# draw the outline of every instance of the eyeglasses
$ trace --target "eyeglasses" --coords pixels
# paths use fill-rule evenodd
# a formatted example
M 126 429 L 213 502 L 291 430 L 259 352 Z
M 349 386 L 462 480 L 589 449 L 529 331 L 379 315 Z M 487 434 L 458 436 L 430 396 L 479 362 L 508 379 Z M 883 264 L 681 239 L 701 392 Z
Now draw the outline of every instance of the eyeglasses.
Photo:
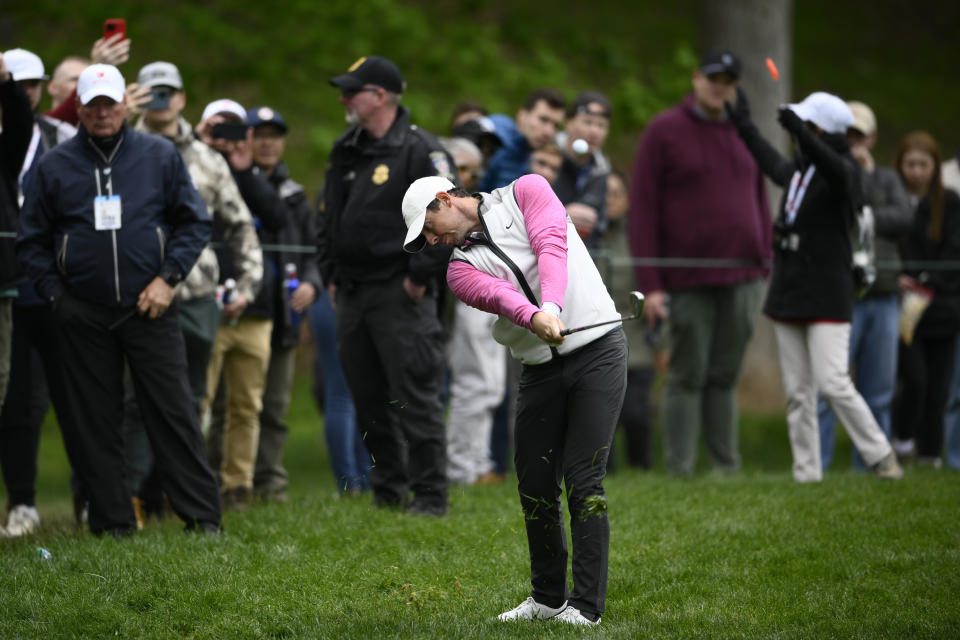
M 343 98 L 348 100 L 354 98 L 358 94 L 364 92 L 376 93 L 381 89 L 374 87 L 363 87 L 365 88 L 351 89 L 344 89 L 341 91 L 341 95 Z

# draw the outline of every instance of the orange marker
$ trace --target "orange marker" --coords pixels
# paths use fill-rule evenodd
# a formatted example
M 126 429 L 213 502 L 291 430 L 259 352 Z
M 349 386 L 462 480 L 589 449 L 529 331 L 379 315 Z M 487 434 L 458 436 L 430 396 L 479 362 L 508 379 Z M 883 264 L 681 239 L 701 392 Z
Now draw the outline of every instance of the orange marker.
M 771 76 L 774 81 L 779 81 L 779 72 L 772 58 L 768 57 L 766 59 L 766 65 L 769 72 Z

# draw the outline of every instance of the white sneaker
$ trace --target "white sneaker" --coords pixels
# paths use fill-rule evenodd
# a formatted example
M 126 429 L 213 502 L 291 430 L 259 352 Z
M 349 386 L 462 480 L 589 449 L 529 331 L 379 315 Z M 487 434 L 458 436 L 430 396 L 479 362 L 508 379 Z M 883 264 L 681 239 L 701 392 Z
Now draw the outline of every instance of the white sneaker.
M 596 621 L 592 621 L 582 615 L 578 609 L 572 606 L 568 606 L 553 618 L 554 621 L 564 622 L 572 625 L 589 626 L 596 626 L 600 624 L 601 618 L 598 617 Z
M 15 506 L 10 510 L 6 526 L 6 534 L 10 537 L 16 537 L 30 534 L 34 532 L 40 524 L 40 520 L 38 512 L 35 506 L 30 506 L 23 504 Z
M 514 609 L 504 612 L 498 616 L 498 620 L 502 621 L 539 619 L 543 620 L 553 618 L 563 611 L 566 606 L 566 602 L 558 608 L 552 608 L 538 603 L 531 597 L 529 597 Z

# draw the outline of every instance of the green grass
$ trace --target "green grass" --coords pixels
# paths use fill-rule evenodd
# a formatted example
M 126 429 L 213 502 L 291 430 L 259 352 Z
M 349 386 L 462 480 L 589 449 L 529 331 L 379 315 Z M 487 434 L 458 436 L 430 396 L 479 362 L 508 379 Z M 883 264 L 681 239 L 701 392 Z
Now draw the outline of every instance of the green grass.
M 882 483 L 867 475 L 834 469 L 820 485 L 795 485 L 789 475 L 789 453 L 782 416 L 745 416 L 741 426 L 745 472 L 732 478 L 702 472 L 686 481 L 620 467 L 607 481 L 612 535 L 607 609 L 601 629 L 583 631 L 539 623 L 499 625 L 492 616 L 526 598 L 529 589 L 526 545 L 514 477 L 500 487 L 453 489 L 450 515 L 444 519 L 416 518 L 370 508 L 366 498 L 336 500 L 317 417 L 302 374 L 297 380 L 287 457 L 291 479 L 290 504 L 257 506 L 245 515 L 225 515 L 226 535 L 219 538 L 186 536 L 179 521 L 154 522 L 131 540 L 98 539 L 74 529 L 70 520 L 66 464 L 55 425 L 46 425 L 42 441 L 38 497 L 45 528 L 31 539 L 0 540 L 0 637 L 317 638 L 524 638 L 598 636 L 613 638 L 951 638 L 960 636 L 960 527 L 957 520 L 960 486 L 957 473 L 911 470 L 901 483 Z M 842 441 L 834 465 L 847 468 L 849 444 Z M 38 545 L 53 553 L 48 561 L 37 557 Z

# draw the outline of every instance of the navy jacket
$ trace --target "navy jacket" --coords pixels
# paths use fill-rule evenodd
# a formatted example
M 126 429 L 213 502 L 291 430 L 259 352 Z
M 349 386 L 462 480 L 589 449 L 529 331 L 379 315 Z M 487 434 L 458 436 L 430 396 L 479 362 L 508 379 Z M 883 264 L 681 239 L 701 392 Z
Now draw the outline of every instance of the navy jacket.
M 21 214 L 17 255 L 36 281 L 40 296 L 53 301 L 65 291 L 78 298 L 101 305 L 121 308 L 135 306 L 140 292 L 162 271 L 184 275 L 188 273 L 211 235 L 211 219 L 174 145 L 164 138 L 134 131 L 124 124 L 121 140 L 110 157 L 104 156 L 82 126 L 76 136 L 43 155 L 30 182 Z M 122 199 L 121 229 L 113 231 L 95 230 L 93 205 L 99 185 L 99 192 L 105 195 L 111 190 Z

